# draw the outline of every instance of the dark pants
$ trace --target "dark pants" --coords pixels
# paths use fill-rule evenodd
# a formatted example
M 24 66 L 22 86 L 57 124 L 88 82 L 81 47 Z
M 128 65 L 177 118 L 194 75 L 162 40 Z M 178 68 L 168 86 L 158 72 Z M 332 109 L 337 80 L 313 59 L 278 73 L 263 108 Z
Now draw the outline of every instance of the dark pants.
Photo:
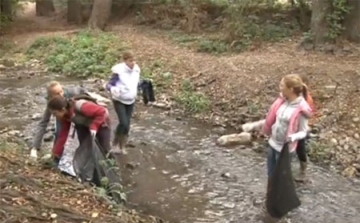
M 108 127 L 103 126 L 98 129 L 96 137 L 101 148 L 105 154 L 109 152 L 111 148 L 110 146 L 110 142 L 111 138 L 110 139 L 111 133 L 111 131 L 109 127 Z M 89 128 L 84 126 L 78 125 L 75 126 L 75 127 L 78 137 L 80 145 L 90 134 Z
M 280 152 L 274 149 L 268 144 L 267 153 L 267 171 L 268 177 L 271 177 L 274 171 L 278 160 L 280 156 Z
M 303 140 L 299 140 L 297 146 L 296 151 L 298 158 L 301 162 L 307 162 L 306 145 L 306 139 L 301 139 Z
M 130 122 L 134 106 L 134 104 L 128 105 L 122 103 L 118 101 L 113 101 L 115 111 L 118 117 L 119 123 L 116 129 L 116 133 L 117 135 L 126 136 L 129 134 L 130 128 Z

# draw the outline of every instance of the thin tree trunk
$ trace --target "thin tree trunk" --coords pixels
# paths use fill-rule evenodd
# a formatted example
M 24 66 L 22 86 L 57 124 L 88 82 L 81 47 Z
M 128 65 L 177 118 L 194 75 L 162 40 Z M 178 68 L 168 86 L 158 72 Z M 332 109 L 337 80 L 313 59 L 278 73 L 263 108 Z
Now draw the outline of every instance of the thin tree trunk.
M 345 20 L 344 27 L 345 25 L 345 29 L 344 34 L 345 38 L 351 41 L 355 42 L 360 43 L 360 0 L 350 0 L 349 3 L 351 10 Z
M 84 22 L 83 13 L 83 6 L 81 2 L 81 0 L 68 0 L 67 5 L 67 21 L 68 23 L 81 24 Z
M 52 15 L 55 11 L 55 6 L 54 8 L 53 0 L 36 0 L 36 16 L 48 16 Z
M 6 16 L 7 19 L 11 21 L 12 21 L 13 17 L 13 12 L 12 1 L 10 0 L 0 0 L 0 15 Z
M 88 25 L 90 29 L 106 30 L 105 29 L 105 28 L 107 24 L 110 17 L 112 4 L 112 0 L 95 0 L 93 6 L 92 12 L 90 17 Z
M 311 31 L 313 35 L 314 46 L 320 45 L 326 42 L 326 35 L 328 31 L 327 16 L 331 9 L 330 2 L 327 0 L 313 0 L 312 5 L 311 29 Z

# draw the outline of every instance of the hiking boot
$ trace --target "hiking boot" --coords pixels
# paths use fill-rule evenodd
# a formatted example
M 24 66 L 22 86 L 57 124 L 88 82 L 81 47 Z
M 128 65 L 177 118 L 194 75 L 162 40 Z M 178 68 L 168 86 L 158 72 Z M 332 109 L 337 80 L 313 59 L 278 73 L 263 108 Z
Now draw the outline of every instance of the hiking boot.
M 36 148 L 32 148 L 30 152 L 30 158 L 34 160 L 37 160 L 38 156 L 38 150 Z
M 293 179 L 297 182 L 301 182 L 304 183 L 306 180 L 306 176 L 307 162 L 300 162 L 300 172 L 297 177 L 296 177 Z
M 111 153 L 121 153 L 121 147 L 120 143 L 122 136 L 118 134 L 115 131 L 114 136 L 114 138 L 112 143 L 112 147 L 110 151 L 108 152 Z
M 128 141 L 128 136 L 122 136 L 120 140 L 120 147 L 121 153 L 125 155 L 128 154 L 126 149 L 126 145 Z
M 112 142 L 112 146 L 115 147 L 119 145 L 119 140 L 120 142 L 119 138 L 120 138 L 118 134 L 115 133 L 114 136 L 114 138 Z
M 114 140 L 115 142 L 115 138 L 117 138 L 116 141 L 117 139 L 117 144 L 114 144 L 113 142 L 113 148 L 109 151 L 112 153 L 118 153 L 127 154 L 127 151 L 125 150 L 126 140 L 127 142 L 127 137 L 123 136 L 119 136 L 115 137 Z

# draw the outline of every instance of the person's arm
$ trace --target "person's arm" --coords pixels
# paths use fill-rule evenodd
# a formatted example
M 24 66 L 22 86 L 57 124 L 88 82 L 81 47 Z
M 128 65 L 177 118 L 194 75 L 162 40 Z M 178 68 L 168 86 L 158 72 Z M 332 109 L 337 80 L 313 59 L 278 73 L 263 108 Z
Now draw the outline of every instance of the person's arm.
M 61 120 L 61 128 L 58 134 L 58 137 L 54 145 L 53 150 L 53 156 L 60 158 L 63 152 L 65 143 L 66 143 L 69 133 L 71 125 L 71 123 L 72 122 L 63 120 L 62 122 Z
M 311 109 L 313 114 L 316 113 L 316 109 L 315 104 L 311 95 L 310 94 L 309 92 L 306 100 Z
M 291 140 L 292 141 L 297 141 L 306 138 L 307 133 L 308 129 L 308 119 L 303 115 L 302 115 L 299 117 L 298 130 L 297 132 L 290 135 L 289 137 Z
M 35 135 L 33 141 L 33 148 L 35 148 L 39 150 L 41 146 L 44 134 L 46 133 L 46 129 L 51 117 L 51 113 L 48 108 L 46 108 L 41 119 L 38 124 L 35 131 Z
M 84 116 L 94 118 L 89 126 L 89 129 L 97 131 L 99 127 L 103 124 L 106 118 L 107 113 L 107 109 L 100 105 L 96 104 L 92 102 L 84 102 L 81 106 L 80 111 Z
M 244 132 L 248 132 L 257 131 L 261 130 L 266 120 L 264 119 L 254 122 L 246 123 L 242 125 L 242 129 Z
M 112 76 L 106 85 L 106 88 L 109 92 L 111 88 L 111 87 L 115 86 L 117 82 L 118 80 L 119 82 L 119 77 L 117 73 L 113 73 Z
M 68 98 L 69 96 L 70 98 L 78 95 L 83 94 L 87 92 L 85 88 L 83 87 L 78 86 L 76 87 L 68 88 L 66 89 L 68 94 Z

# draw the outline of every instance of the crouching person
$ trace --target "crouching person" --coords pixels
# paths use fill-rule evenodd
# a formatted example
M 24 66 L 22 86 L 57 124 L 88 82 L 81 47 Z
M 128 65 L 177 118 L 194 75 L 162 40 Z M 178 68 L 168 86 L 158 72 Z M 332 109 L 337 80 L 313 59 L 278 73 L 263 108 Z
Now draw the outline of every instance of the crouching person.
M 99 144 L 106 154 L 110 148 L 110 136 L 111 132 L 110 127 L 110 121 L 108 111 L 106 108 L 92 101 L 83 99 L 73 100 L 75 99 L 67 99 L 61 96 L 54 96 L 48 103 L 48 108 L 51 113 L 61 121 L 61 127 L 57 139 L 54 145 L 52 153 L 54 161 L 58 163 L 63 152 L 65 143 L 66 143 L 71 125 L 74 122 L 80 145 L 90 135 L 98 140 Z

